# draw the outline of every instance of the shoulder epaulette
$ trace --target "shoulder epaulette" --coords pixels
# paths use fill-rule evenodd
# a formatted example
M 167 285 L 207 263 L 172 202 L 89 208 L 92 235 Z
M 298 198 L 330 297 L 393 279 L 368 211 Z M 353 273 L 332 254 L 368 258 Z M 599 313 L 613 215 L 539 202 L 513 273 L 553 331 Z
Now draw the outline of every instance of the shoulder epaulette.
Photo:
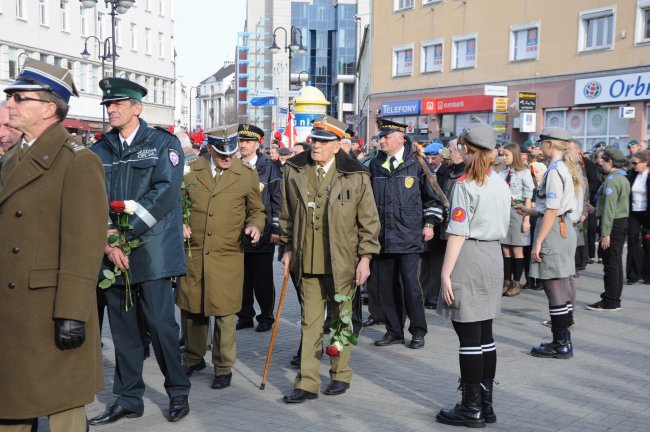
M 255 168 L 246 161 L 242 160 L 241 161 L 242 165 L 247 168 L 253 171 L 255 171 Z
M 82 145 L 76 143 L 72 141 L 69 140 L 65 142 L 65 146 L 71 150 L 76 153 L 77 152 L 84 150 L 88 150 L 88 148 Z
M 200 158 L 195 158 L 197 159 L 193 159 L 186 162 L 186 165 L 190 166 L 200 160 Z

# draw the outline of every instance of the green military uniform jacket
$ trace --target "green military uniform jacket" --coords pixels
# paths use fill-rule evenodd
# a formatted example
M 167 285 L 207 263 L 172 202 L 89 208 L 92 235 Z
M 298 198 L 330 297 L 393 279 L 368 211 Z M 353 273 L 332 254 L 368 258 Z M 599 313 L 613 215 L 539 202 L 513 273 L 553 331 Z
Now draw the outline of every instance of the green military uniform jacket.
M 103 256 L 107 230 L 106 217 L 108 210 L 102 165 L 98 157 L 87 149 L 71 142 L 69 133 L 57 122 L 43 132 L 24 156 L 20 157 L 20 145 L 16 145 L 6 156 L 0 174 L 0 328 L 0 419 L 22 419 L 48 415 L 92 403 L 95 393 L 103 388 L 103 371 L 96 301 L 97 276 Z M 86 340 L 80 348 L 62 351 L 55 346 L 54 319 L 70 319 L 85 322 Z
M 303 273 L 304 257 L 309 257 L 308 248 L 308 230 L 322 229 L 315 218 L 313 209 L 326 211 L 327 243 L 329 250 L 329 259 L 335 287 L 347 289 L 354 281 L 357 263 L 361 257 L 370 257 L 379 253 L 380 249 L 378 238 L 380 225 L 377 210 L 370 183 L 370 175 L 363 165 L 339 151 L 335 156 L 335 164 L 327 173 L 332 176 L 331 182 L 324 180 L 325 188 L 319 190 L 321 197 L 310 195 L 309 190 L 310 171 L 315 172 L 315 164 L 309 152 L 303 152 L 289 159 L 285 165 L 283 177 L 280 223 L 280 241 L 287 252 L 292 252 L 292 270 L 299 284 Z M 326 274 L 330 272 L 330 268 L 326 267 L 316 271 Z
M 260 192 L 258 174 L 253 168 L 237 159 L 233 159 L 233 165 L 216 178 L 212 176 L 212 170 L 209 155 L 190 162 L 190 171 L 184 178 L 191 201 L 190 227 L 192 231 L 190 242 L 192 257 L 187 257 L 187 275 L 181 279 L 176 300 L 178 307 L 189 312 L 209 316 L 225 316 L 240 312 L 242 304 L 244 264 L 243 239 L 245 227 L 256 226 L 262 233 L 265 222 L 265 214 Z
M 629 206 L 630 184 L 626 177 L 626 173 L 622 170 L 618 170 L 607 175 L 604 180 L 598 192 L 597 205 L 597 217 L 600 218 L 600 231 L 601 236 L 610 236 L 614 219 L 625 218 L 629 216 Z

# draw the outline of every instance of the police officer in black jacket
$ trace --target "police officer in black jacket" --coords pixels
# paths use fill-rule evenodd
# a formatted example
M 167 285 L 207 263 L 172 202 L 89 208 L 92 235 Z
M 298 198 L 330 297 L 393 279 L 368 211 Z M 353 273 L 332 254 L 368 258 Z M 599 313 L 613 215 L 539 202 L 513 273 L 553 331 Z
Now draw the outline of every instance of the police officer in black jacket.
M 271 329 L 274 322 L 275 289 L 273 281 L 273 258 L 276 245 L 279 239 L 279 219 L 281 192 L 281 174 L 279 168 L 263 153 L 258 152 L 260 143 L 264 136 L 263 130 L 251 124 L 240 124 L 238 134 L 242 160 L 256 169 L 259 179 L 259 185 L 262 199 L 266 212 L 266 220 L 264 230 L 258 243 L 252 246 L 249 238 L 245 237 L 244 250 L 244 282 L 242 308 L 238 315 L 237 329 L 251 328 L 254 324 L 255 310 L 253 306 L 255 297 L 260 307 L 260 314 L 256 316 L 259 325 L 254 329 L 258 332 L 265 332 Z
M 165 376 L 165 388 L 170 399 L 168 421 L 178 421 L 189 413 L 188 396 L 191 384 L 182 367 L 180 348 L 178 342 L 179 328 L 174 315 L 174 302 L 172 294 L 171 278 L 185 274 L 186 270 L 181 209 L 181 186 L 183 175 L 183 153 L 179 140 L 165 129 L 148 127 L 146 122 L 139 118 L 142 111 L 142 98 L 148 93 L 145 88 L 134 82 L 119 78 L 106 78 L 99 83 L 103 93 L 102 105 L 106 107 L 112 130 L 104 135 L 92 148 L 102 161 L 105 173 L 108 200 L 134 201 L 138 204 L 133 215 L 129 216 L 129 222 L 134 228 L 127 233 L 127 239 L 139 238 L 142 246 L 135 248 L 128 257 L 117 247 L 106 246 L 103 269 L 113 269 L 114 265 L 128 269 L 132 293 L 133 306 L 125 310 L 125 282 L 120 276 L 115 284 L 106 290 L 109 320 L 115 347 L 116 366 L 113 390 L 118 396 L 115 402 L 102 414 L 90 420 L 91 426 L 112 423 L 124 417 L 141 417 L 144 409 L 143 396 L 145 387 L 142 375 L 144 350 L 141 334 L 138 330 L 138 310 L 149 325 L 155 355 L 161 371 Z M 115 220 L 107 215 L 109 234 Z
M 383 338 L 374 342 L 378 347 L 404 342 L 405 309 L 410 321 L 409 332 L 413 335 L 409 347 L 415 349 L 424 347 L 424 337 L 427 331 L 422 292 L 417 275 L 419 260 L 419 254 L 423 252 L 423 243 L 432 239 L 434 232 L 434 221 L 442 219 L 443 209 L 425 175 L 412 153 L 412 145 L 405 135 L 406 126 L 386 119 L 378 119 L 381 152 L 370 162 L 370 168 L 373 190 L 381 222 L 381 229 L 379 239 L 382 247 L 380 255 L 376 258 L 379 301 L 386 320 L 386 333 Z

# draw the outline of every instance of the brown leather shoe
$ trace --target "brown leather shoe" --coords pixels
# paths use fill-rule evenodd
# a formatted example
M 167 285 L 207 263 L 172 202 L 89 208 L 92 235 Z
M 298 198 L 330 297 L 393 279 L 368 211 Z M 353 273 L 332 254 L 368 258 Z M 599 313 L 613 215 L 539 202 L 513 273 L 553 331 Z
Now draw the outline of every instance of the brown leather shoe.
M 511 286 L 506 292 L 504 295 L 510 297 L 516 296 L 520 294 L 521 290 L 521 286 L 519 281 L 513 281 Z
M 504 280 L 502 292 L 502 296 L 506 295 L 506 292 L 510 289 L 511 285 L 511 281 L 509 280 Z

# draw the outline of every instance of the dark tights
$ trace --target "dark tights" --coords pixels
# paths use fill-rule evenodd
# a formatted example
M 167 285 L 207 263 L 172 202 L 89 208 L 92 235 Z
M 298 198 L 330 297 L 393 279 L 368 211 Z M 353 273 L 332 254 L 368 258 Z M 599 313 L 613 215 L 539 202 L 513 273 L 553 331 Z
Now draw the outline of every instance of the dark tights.
M 461 376 L 461 382 L 471 384 L 479 384 L 483 380 L 493 380 L 495 376 L 497 359 L 496 349 L 492 333 L 492 319 L 483 321 L 463 323 L 454 321 L 452 323 L 460 341 L 459 356 L 459 360 Z
M 575 296 L 575 285 L 572 286 L 570 278 L 559 278 L 557 279 L 551 279 L 543 280 L 543 287 L 549 301 L 549 310 L 552 327 L 556 329 L 565 329 L 572 324 L 573 299 Z

